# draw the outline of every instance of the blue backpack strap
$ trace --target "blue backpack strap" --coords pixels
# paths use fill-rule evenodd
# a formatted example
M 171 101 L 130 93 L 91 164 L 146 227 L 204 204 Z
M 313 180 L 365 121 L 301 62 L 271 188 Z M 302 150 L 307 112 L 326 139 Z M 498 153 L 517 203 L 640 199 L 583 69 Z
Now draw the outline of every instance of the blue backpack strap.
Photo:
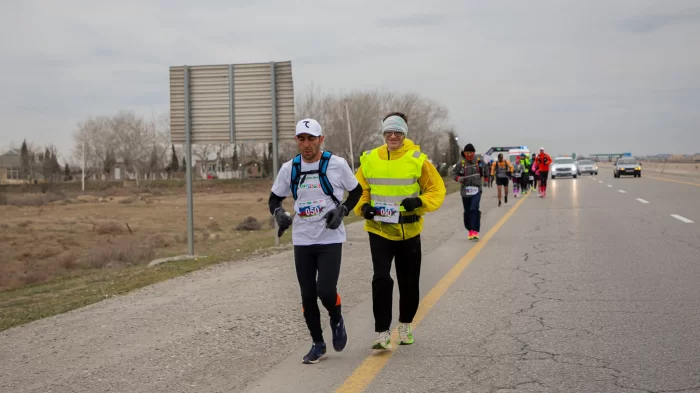
M 320 184 L 324 193 L 325 194 L 331 197 L 335 204 L 339 206 L 340 202 L 333 193 L 334 189 L 327 176 L 326 173 L 332 154 L 330 151 L 324 151 L 321 157 L 319 165 L 319 178 Z
M 301 156 L 299 153 L 292 161 L 290 184 L 291 192 L 294 200 L 298 199 L 297 198 L 297 193 L 299 182 L 301 171 Z

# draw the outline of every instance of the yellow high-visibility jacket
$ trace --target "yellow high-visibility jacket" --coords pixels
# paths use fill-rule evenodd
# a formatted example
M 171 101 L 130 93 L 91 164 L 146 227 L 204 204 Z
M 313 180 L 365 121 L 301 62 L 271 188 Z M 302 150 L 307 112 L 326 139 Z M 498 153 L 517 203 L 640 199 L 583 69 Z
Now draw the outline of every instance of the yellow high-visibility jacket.
M 400 216 L 421 216 L 438 209 L 444 201 L 446 193 L 446 188 L 443 180 L 437 170 L 424 154 L 420 153 L 420 147 L 416 145 L 409 139 L 405 139 L 402 147 L 395 151 L 389 152 L 386 144 L 364 153 L 361 159 L 361 165 L 356 173 L 356 177 L 363 189 L 363 193 L 354 210 L 356 215 L 362 216 L 362 206 L 367 203 L 374 205 L 371 185 L 364 172 L 372 173 L 372 178 L 381 177 L 387 183 L 386 179 L 396 179 L 395 186 L 383 184 L 374 184 L 375 200 L 385 198 L 390 201 L 392 195 L 398 198 L 417 196 L 422 200 L 422 206 L 411 212 L 407 212 L 401 207 Z M 371 220 L 365 220 L 364 230 L 376 234 L 390 240 L 403 240 L 412 238 L 420 234 L 423 226 L 423 217 L 416 222 L 395 224 Z M 373 160 L 390 161 L 389 165 L 385 165 L 369 168 L 373 163 L 380 164 Z M 412 178 L 416 179 L 417 187 L 409 186 L 407 180 Z

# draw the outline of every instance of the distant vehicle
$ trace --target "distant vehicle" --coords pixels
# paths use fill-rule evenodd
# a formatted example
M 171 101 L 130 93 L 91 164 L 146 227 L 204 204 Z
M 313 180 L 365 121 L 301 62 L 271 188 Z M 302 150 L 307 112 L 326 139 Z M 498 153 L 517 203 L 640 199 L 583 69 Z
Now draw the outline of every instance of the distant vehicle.
M 619 158 L 616 162 L 613 168 L 613 173 L 615 178 L 619 178 L 622 176 L 628 176 L 641 177 L 641 165 L 637 159 L 631 158 Z
M 522 154 L 525 154 L 527 158 L 531 157 L 531 153 L 529 149 L 525 147 L 521 147 L 523 148 L 515 149 L 509 149 L 508 153 L 509 155 L 508 160 L 514 165 L 516 161 L 516 157 L 518 157 Z
M 550 172 L 552 180 L 553 179 L 564 176 L 570 176 L 577 179 L 578 172 L 576 164 L 573 158 L 567 157 L 556 157 L 550 167 Z
M 596 164 L 592 161 L 590 160 L 580 160 L 576 162 L 576 163 L 578 171 L 578 175 L 586 174 L 597 175 L 598 175 L 598 168 Z

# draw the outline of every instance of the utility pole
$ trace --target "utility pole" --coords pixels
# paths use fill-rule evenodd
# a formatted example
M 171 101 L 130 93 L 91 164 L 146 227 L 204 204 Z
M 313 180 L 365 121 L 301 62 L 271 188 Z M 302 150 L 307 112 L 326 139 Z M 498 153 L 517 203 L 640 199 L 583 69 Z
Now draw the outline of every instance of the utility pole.
M 82 191 L 84 194 L 85 190 L 85 143 L 83 140 L 82 147 Z
M 348 132 L 349 140 L 350 155 L 351 161 L 351 166 L 353 173 L 355 172 L 354 159 L 353 147 L 352 136 L 350 120 L 349 115 L 349 111 L 348 107 L 347 100 L 345 100 L 345 104 L 347 123 Z

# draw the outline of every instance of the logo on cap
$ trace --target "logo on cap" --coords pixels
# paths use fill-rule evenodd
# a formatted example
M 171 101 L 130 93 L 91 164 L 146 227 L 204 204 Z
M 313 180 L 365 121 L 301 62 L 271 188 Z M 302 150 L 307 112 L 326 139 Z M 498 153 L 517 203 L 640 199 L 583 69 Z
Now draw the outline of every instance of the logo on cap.
M 310 128 L 309 126 L 309 122 L 311 121 L 303 121 L 303 122 L 306 127 L 306 128 Z

